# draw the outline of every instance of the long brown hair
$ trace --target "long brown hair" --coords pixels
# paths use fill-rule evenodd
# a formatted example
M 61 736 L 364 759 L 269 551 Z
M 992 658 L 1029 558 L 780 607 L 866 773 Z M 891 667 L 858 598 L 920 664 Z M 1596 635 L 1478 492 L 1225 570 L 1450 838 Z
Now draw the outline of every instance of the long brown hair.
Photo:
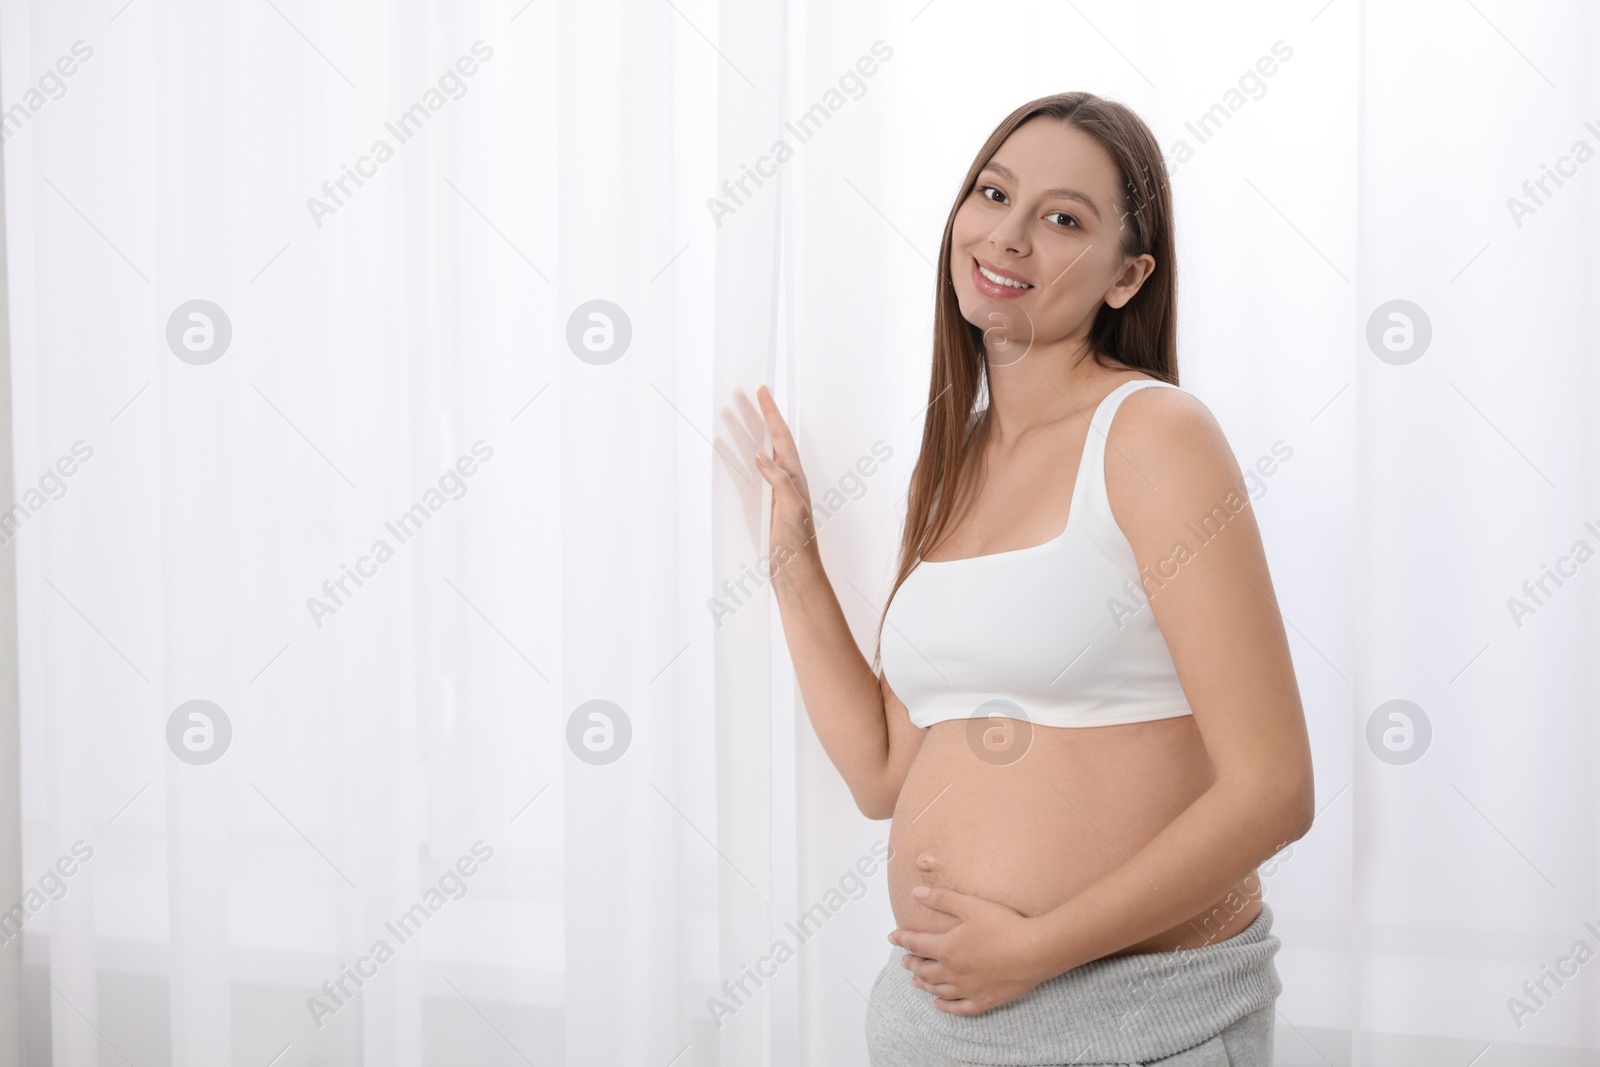
M 987 383 L 982 329 L 963 319 L 949 270 L 955 216 L 974 188 L 979 175 L 1011 133 L 1029 120 L 1045 115 L 1088 133 L 1108 151 L 1122 182 L 1121 230 L 1125 255 L 1151 254 L 1158 266 L 1134 296 L 1120 310 L 1101 304 L 1089 331 L 1090 353 L 1101 367 L 1137 369 L 1176 386 L 1178 382 L 1175 321 L 1176 291 L 1173 224 L 1167 171 L 1155 137 L 1143 121 L 1128 107 L 1083 91 L 1046 96 L 1019 107 L 995 128 L 973 161 L 943 229 L 936 285 L 934 336 L 929 397 L 919 454 L 911 479 L 896 577 L 887 600 L 891 600 L 927 548 L 938 541 L 959 509 L 961 489 L 970 487 L 970 461 L 980 450 L 987 434 L 987 409 L 975 414 L 975 403 Z M 873 669 L 879 667 L 883 619 L 880 615 Z M 951 502 L 935 511 L 935 500 Z

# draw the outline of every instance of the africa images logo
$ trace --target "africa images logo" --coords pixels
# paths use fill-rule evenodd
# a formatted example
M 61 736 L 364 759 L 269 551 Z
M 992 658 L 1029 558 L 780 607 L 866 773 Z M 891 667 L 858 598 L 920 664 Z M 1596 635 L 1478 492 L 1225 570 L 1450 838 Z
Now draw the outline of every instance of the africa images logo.
M 379 975 L 381 967 L 395 957 L 398 949 L 416 937 L 430 919 L 451 901 L 459 901 L 469 893 L 469 881 L 494 855 L 494 848 L 480 838 L 437 878 L 436 884 L 425 889 L 420 900 L 382 926 L 389 936 L 377 938 L 366 953 L 355 960 L 354 965 L 341 964 L 338 975 L 322 983 L 321 996 L 307 997 L 306 1007 L 317 1029 L 322 1029 L 327 1018 L 334 1016 L 355 999 L 366 983 Z
M 466 80 L 478 71 L 480 63 L 485 63 L 494 56 L 493 48 L 480 39 L 470 46 L 471 55 L 464 54 L 437 79 L 437 86 L 428 86 L 419 100 L 394 120 L 385 122 L 384 129 L 395 139 L 395 145 L 382 135 L 370 145 L 368 151 L 357 158 L 354 167 L 341 163 L 341 173 L 337 178 L 325 180 L 322 187 L 323 197 L 307 197 L 306 207 L 316 228 L 322 228 L 324 217 L 335 214 L 364 186 L 365 181 L 378 175 L 378 167 L 396 157 L 398 149 L 414 137 L 432 117 L 452 101 L 461 99 L 468 91 Z

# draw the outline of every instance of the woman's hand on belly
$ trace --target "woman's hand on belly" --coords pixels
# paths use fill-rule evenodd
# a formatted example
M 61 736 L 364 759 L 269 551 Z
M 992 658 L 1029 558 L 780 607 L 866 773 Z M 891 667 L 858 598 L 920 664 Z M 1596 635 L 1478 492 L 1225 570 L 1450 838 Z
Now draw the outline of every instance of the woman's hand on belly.
M 955 924 L 941 933 L 896 928 L 888 939 L 908 951 L 902 962 L 912 971 L 914 984 L 936 995 L 935 1007 L 953 1015 L 975 1015 L 1022 996 L 1052 975 L 1043 972 L 1033 948 L 1040 942 L 1036 921 L 1001 903 L 946 888 L 919 886 L 911 892 L 925 906 L 950 917 Z

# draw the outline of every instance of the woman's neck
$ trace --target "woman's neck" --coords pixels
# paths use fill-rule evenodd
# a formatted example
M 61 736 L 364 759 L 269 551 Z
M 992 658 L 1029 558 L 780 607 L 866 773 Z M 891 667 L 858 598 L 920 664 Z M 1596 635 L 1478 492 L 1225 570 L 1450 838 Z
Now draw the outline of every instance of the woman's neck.
M 1108 371 L 1094 361 L 1086 342 L 1074 341 L 1052 346 L 1035 346 L 1026 356 L 1014 362 L 988 365 L 989 415 L 988 439 L 991 444 L 1006 448 L 1036 430 L 1082 414 L 1086 419 L 1092 412 L 1096 396 Z

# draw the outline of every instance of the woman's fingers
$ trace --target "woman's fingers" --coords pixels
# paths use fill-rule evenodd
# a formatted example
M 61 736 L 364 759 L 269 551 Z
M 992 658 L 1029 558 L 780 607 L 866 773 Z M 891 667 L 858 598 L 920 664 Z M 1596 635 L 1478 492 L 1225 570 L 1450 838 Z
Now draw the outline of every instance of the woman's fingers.
M 780 465 L 774 462 L 770 456 L 764 451 L 757 451 L 756 456 L 757 468 L 773 487 L 775 492 L 782 491 L 796 492 L 794 481 L 790 474 Z
M 963 997 L 957 986 L 948 984 L 928 983 L 914 978 L 914 984 L 940 998 L 951 1000 L 957 1000 Z
M 943 964 L 940 960 L 907 955 L 904 959 L 912 960 L 908 967 L 921 980 L 925 982 L 947 982 L 952 978 Z
M 953 1015 L 969 1016 L 978 1014 L 983 1010 L 978 1003 L 970 999 L 949 1000 L 941 998 L 934 1001 L 934 1006 L 938 1009 Z
M 748 490 L 759 491 L 759 483 L 754 476 L 759 473 L 759 468 L 751 461 L 749 452 L 739 453 L 719 436 L 713 442 L 713 448 L 746 485 Z
M 806 525 L 791 519 L 782 517 L 776 505 L 779 500 L 793 500 L 793 507 L 804 508 L 804 501 L 800 497 L 794 481 L 788 473 L 763 452 L 758 452 L 757 468 L 772 487 L 774 506 L 772 517 L 773 526 L 770 535 L 776 544 L 780 533 L 793 547 L 802 548 L 811 543 L 815 536 L 814 532 Z
M 761 445 L 764 432 L 760 418 L 751 419 L 740 412 L 737 417 L 733 409 L 724 405 L 720 412 L 720 416 L 731 440 L 747 458 Z M 753 413 L 754 409 L 741 394 L 738 398 L 749 412 Z
M 773 441 L 773 452 L 777 462 L 793 473 L 798 475 L 800 470 L 798 453 L 788 427 L 767 387 L 763 384 L 758 390 L 757 395 L 766 419 L 767 430 Z
M 951 981 L 945 975 L 930 973 L 928 969 L 919 966 L 912 968 L 911 982 L 914 986 L 925 989 L 939 997 L 954 999 L 958 999 L 964 996 L 959 985 Z
M 734 401 L 737 408 L 737 414 L 742 424 L 740 428 L 742 439 L 758 447 L 762 441 L 765 431 L 765 421 L 762 414 L 750 400 L 742 388 L 736 387 L 734 391 Z M 725 407 L 724 417 L 732 428 L 733 424 L 733 413 Z
M 770 456 L 763 450 L 758 450 L 755 455 L 757 467 L 762 471 L 775 486 L 782 483 L 776 479 L 781 478 L 783 482 L 790 481 L 787 472 L 773 462 Z

